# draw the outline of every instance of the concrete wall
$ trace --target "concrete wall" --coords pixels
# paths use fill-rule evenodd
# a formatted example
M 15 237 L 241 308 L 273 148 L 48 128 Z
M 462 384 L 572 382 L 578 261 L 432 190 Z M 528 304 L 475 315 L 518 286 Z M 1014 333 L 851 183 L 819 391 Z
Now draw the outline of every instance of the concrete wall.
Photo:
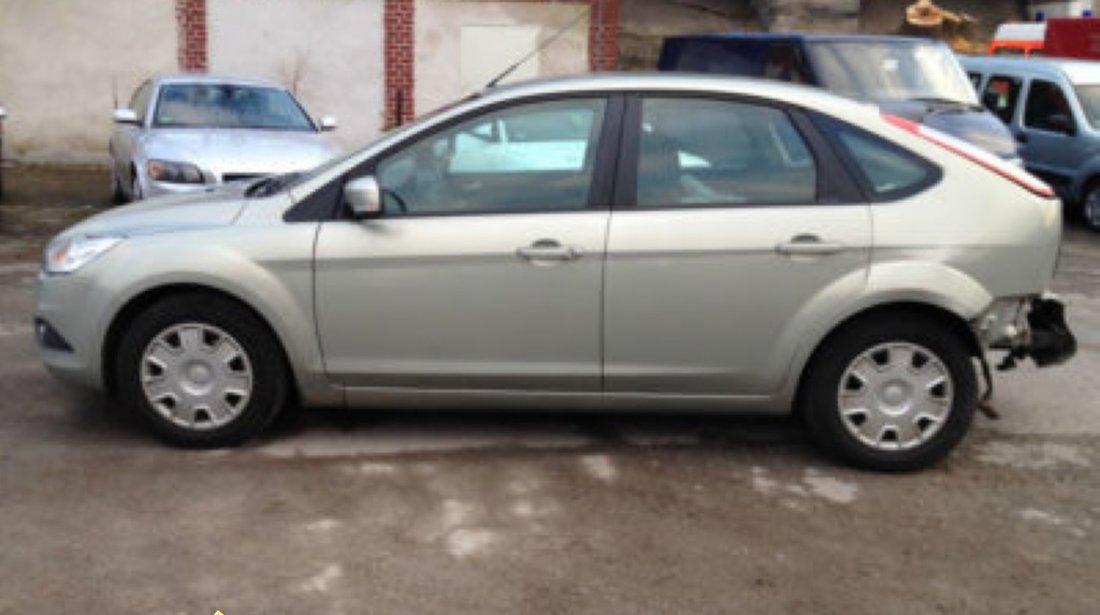
M 383 30 L 382 1 L 375 0 L 207 0 L 209 72 L 260 77 L 275 81 L 293 90 L 308 112 L 315 117 L 327 114 L 337 116 L 340 126 L 331 137 L 348 150 L 364 144 L 379 134 L 383 121 Z
M 117 82 L 120 101 L 127 101 L 138 84 L 152 73 L 175 70 L 177 62 L 177 32 L 174 0 L 0 0 L 0 103 L 9 115 L 4 127 L 4 158 L 27 162 L 104 163 L 108 160 L 107 143 L 111 129 L 112 80 Z
M 588 10 L 588 3 L 484 2 L 465 2 L 450 0 L 417 0 L 415 7 L 415 106 L 418 116 L 468 93 L 463 91 L 461 35 L 463 26 L 537 26 L 540 30 L 539 40 L 545 40 L 576 17 L 579 12 Z M 588 19 L 587 15 L 537 56 L 538 77 L 588 72 Z M 495 65 L 480 67 L 488 73 L 498 73 L 520 59 L 508 53 L 494 59 Z

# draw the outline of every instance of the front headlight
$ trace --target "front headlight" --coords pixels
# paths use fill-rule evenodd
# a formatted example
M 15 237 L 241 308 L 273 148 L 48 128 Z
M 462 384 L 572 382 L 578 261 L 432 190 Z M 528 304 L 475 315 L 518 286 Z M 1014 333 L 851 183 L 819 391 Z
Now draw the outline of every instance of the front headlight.
M 147 175 L 154 180 L 171 183 L 204 183 L 204 178 L 200 169 L 195 164 L 162 160 L 149 160 L 146 165 Z
M 46 272 L 52 274 L 64 274 L 74 272 L 104 253 L 122 241 L 122 237 L 114 236 L 74 236 L 52 241 L 47 247 L 45 251 L 43 268 Z

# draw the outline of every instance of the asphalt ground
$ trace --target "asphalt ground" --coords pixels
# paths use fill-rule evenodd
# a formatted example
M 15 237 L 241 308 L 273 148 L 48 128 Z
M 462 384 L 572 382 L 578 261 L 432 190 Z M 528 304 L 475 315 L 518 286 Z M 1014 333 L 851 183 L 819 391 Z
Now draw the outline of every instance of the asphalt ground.
M 108 399 L 54 382 L 39 363 L 30 325 L 36 254 L 56 227 L 106 205 L 106 175 L 99 170 L 7 169 L 7 194 L 0 206 L 0 613 L 112 612 L 244 615 L 248 613 L 942 613 L 1093 614 L 1100 602 L 1100 328 L 1100 237 L 1069 227 L 1055 285 L 1069 304 L 1069 319 L 1080 340 L 1079 354 L 1066 366 L 1042 371 L 1029 366 L 997 377 L 997 421 L 978 416 L 971 434 L 945 462 L 924 472 L 902 475 L 871 474 L 834 465 L 819 454 L 794 420 L 700 416 L 386 413 L 329 409 L 289 411 L 262 439 L 237 449 L 201 452 L 165 448 Z

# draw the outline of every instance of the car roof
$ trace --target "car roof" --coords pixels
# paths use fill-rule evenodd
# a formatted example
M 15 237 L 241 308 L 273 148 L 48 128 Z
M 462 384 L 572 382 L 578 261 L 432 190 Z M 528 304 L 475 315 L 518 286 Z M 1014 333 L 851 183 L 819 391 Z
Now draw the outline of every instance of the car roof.
M 865 43 L 926 43 L 941 44 L 938 40 L 921 37 L 886 35 L 840 34 L 827 34 L 792 32 L 727 32 L 723 33 L 712 33 L 670 36 L 666 40 L 688 41 L 692 40 L 715 41 L 790 42 L 842 42 Z
M 867 120 L 870 115 L 878 116 L 879 108 L 875 103 L 858 101 L 836 95 L 824 89 L 771 79 L 711 74 L 679 73 L 598 73 L 592 74 L 538 79 L 486 89 L 464 99 L 425 114 L 422 118 L 444 121 L 470 111 L 501 103 L 527 98 L 557 97 L 614 94 L 618 92 L 644 92 L 648 95 L 660 95 L 667 91 L 670 96 L 689 94 L 707 97 L 761 98 L 791 106 L 811 110 L 822 110 L 838 118 L 858 122 Z
M 153 77 L 152 81 L 157 85 L 174 84 L 216 84 L 274 88 L 286 90 L 283 85 L 274 82 L 256 78 L 247 78 L 234 76 L 202 73 L 172 73 L 170 74 L 159 74 Z
M 1002 71 L 1020 75 L 1041 76 L 1052 78 L 1063 76 L 1072 83 L 1100 83 L 1100 62 L 1071 59 L 1006 57 L 984 56 L 960 56 L 960 61 L 965 68 L 989 71 Z
M 635 73 L 598 73 L 525 81 L 483 90 L 452 107 L 482 106 L 494 102 L 504 102 L 518 98 L 574 94 L 628 92 L 709 94 L 753 98 L 764 98 L 810 109 L 827 109 L 830 114 L 845 116 L 851 114 L 865 117 L 869 110 L 877 112 L 877 106 L 852 100 L 815 87 L 768 79 L 715 74 L 668 72 L 639 72 Z

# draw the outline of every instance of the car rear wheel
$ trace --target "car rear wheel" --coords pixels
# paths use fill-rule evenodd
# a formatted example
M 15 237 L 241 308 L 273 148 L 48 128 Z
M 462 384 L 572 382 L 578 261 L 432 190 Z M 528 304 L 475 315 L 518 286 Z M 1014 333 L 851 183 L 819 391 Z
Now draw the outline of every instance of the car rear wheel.
M 1082 201 L 1081 212 L 1083 220 L 1088 228 L 1095 232 L 1100 232 L 1100 181 L 1095 181 L 1089 185 Z
M 805 416 L 818 444 L 844 461 L 862 468 L 884 471 L 906 471 L 926 467 L 949 453 L 968 431 L 977 401 L 977 384 L 974 368 L 964 341 L 944 327 L 913 314 L 899 314 L 861 321 L 843 330 L 826 342 L 811 364 L 803 399 Z
M 145 418 L 158 434 L 171 443 L 184 446 L 211 447 L 235 445 L 260 433 L 280 411 L 286 400 L 288 375 L 282 351 L 265 325 L 248 310 L 233 301 L 213 295 L 191 293 L 159 301 L 140 314 L 125 333 L 120 345 L 115 367 L 119 394 L 123 403 Z

